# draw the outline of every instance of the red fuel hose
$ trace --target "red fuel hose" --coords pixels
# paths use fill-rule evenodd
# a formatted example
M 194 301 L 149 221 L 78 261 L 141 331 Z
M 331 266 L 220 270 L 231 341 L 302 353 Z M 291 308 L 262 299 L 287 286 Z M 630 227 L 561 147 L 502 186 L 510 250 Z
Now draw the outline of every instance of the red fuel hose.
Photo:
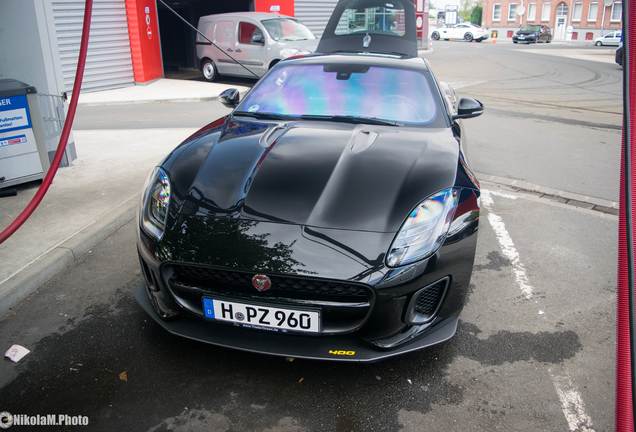
M 631 1 L 623 2 L 623 38 L 624 42 L 623 75 L 623 102 L 624 106 L 623 123 L 623 135 L 621 161 L 620 202 L 619 227 L 617 309 L 616 380 L 615 429 L 618 432 L 634 432 L 634 426 L 634 352 L 635 303 L 634 298 L 636 259 L 635 225 L 636 203 L 636 140 L 633 133 L 633 122 L 636 105 L 636 95 L 633 87 L 636 83 L 635 59 L 636 35 L 633 31 L 636 24 L 636 5 Z
M 41 184 L 36 193 L 24 209 L 0 234 L 0 245 L 21 227 L 37 208 L 46 194 L 56 174 L 65 152 L 72 126 L 82 83 L 88 46 L 93 0 L 86 0 L 85 7 L 80 48 L 75 78 L 69 107 L 60 137 L 56 152 L 50 166 Z

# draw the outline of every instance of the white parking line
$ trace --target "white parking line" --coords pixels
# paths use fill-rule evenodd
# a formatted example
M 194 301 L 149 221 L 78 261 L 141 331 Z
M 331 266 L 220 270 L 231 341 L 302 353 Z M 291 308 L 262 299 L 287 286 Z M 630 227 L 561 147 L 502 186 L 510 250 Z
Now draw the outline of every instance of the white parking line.
M 496 235 L 501 251 L 511 261 L 513 274 L 519 288 L 527 299 L 532 299 L 533 293 L 533 288 L 530 284 L 526 271 L 518 252 L 502 218 L 493 211 L 494 204 L 493 195 L 509 199 L 517 199 L 517 196 L 482 189 L 481 202 L 488 212 L 488 220 Z M 591 419 L 585 410 L 585 406 L 581 395 L 572 380 L 568 375 L 561 376 L 550 373 L 555 389 L 561 403 L 562 410 L 571 432 L 594 432 Z M 545 311 L 539 310 L 538 315 L 544 315 Z
M 571 432 L 594 432 L 591 419 L 585 411 L 585 406 L 581 396 L 576 387 L 569 376 L 552 376 L 555 389 L 561 402 L 563 412 Z
M 501 217 L 492 211 L 492 207 L 494 203 L 490 191 L 482 190 L 481 201 L 488 211 L 488 219 L 496 235 L 498 242 L 503 254 L 511 263 L 514 276 L 518 286 L 527 300 L 533 298 L 533 288 L 530 284 L 527 275 L 525 267 L 521 261 L 517 250 L 512 239 L 509 234 Z

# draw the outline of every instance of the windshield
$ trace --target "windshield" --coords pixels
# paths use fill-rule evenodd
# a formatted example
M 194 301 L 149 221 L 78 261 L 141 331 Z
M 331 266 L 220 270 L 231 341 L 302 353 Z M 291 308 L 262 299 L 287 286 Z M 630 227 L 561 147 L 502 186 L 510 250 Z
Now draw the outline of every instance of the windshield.
M 262 79 L 235 111 L 264 116 L 279 116 L 285 118 L 296 118 L 321 116 L 375 119 L 402 124 L 412 124 L 423 125 L 431 122 L 436 118 L 437 104 L 431 90 L 431 86 L 424 73 L 419 71 L 387 67 L 345 64 L 341 65 L 309 64 L 284 66 L 281 64 Z
M 295 20 L 288 18 L 277 18 L 275 19 L 270 19 L 262 21 L 262 23 L 271 37 L 277 41 L 287 41 L 310 40 L 316 39 L 311 31 L 305 26 Z
M 520 31 L 525 32 L 539 32 L 540 30 L 540 26 L 524 26 L 526 27 L 522 27 Z

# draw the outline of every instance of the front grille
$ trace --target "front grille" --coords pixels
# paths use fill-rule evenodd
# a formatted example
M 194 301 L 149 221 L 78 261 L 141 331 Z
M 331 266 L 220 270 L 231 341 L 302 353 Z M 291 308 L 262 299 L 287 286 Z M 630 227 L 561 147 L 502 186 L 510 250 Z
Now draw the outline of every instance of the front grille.
M 369 287 L 363 284 L 307 277 L 280 275 L 268 275 L 271 280 L 271 288 L 264 292 L 257 291 L 252 285 L 252 278 L 255 273 L 244 272 L 189 265 L 166 266 L 163 270 L 175 297 L 191 311 L 201 316 L 202 312 L 201 303 L 204 296 L 221 296 L 244 301 L 265 301 L 274 304 L 300 305 L 320 309 L 324 333 L 343 333 L 353 331 L 361 326 L 369 313 L 373 299 L 373 292 Z
M 447 277 L 422 289 L 414 294 L 414 297 L 411 301 L 412 321 L 418 323 L 428 322 L 433 319 L 443 300 L 449 280 Z
M 427 315 L 432 315 L 438 307 L 445 286 L 445 282 L 439 282 L 425 290 L 420 293 L 417 297 L 415 305 L 415 311 L 420 314 Z
M 215 292 L 231 295 L 236 293 L 255 294 L 262 296 L 286 297 L 311 300 L 315 299 L 339 301 L 367 301 L 371 298 L 369 289 L 362 285 L 321 279 L 284 276 L 269 276 L 272 282 L 272 286 L 268 291 L 260 293 L 256 291 L 251 282 L 254 273 L 239 272 L 201 267 L 180 265 L 174 267 L 174 275 L 176 280 L 195 286 L 201 286 L 213 288 Z

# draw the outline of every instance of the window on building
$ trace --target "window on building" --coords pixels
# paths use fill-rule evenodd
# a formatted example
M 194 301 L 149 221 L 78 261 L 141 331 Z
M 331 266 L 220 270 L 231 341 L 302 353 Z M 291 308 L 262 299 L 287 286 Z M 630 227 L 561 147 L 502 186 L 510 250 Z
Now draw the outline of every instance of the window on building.
M 542 4 L 541 20 L 544 21 L 548 21 L 550 20 L 551 10 L 551 3 L 547 2 Z
M 595 22 L 597 18 L 598 12 L 598 3 L 596 2 L 591 2 L 589 6 L 588 14 L 587 19 L 588 22 Z
M 243 22 L 239 22 L 239 43 L 244 44 L 255 44 L 260 45 L 260 43 L 256 43 L 251 40 L 255 34 L 259 40 L 264 40 L 263 35 L 260 29 L 255 25 L 251 23 Z
M 516 18 L 517 4 L 509 4 L 508 13 L 508 21 L 514 21 Z
M 572 16 L 572 21 L 580 21 L 582 16 L 582 3 L 578 2 L 574 4 Z
M 534 21 L 536 18 L 536 4 L 534 3 L 530 3 L 528 6 L 527 16 L 527 20 L 530 21 Z
M 501 19 L 501 4 L 494 4 L 493 7 L 492 20 L 495 21 L 500 21 Z
M 620 22 L 622 19 L 622 2 L 620 1 L 616 1 L 612 4 L 611 17 L 611 21 L 614 22 Z

